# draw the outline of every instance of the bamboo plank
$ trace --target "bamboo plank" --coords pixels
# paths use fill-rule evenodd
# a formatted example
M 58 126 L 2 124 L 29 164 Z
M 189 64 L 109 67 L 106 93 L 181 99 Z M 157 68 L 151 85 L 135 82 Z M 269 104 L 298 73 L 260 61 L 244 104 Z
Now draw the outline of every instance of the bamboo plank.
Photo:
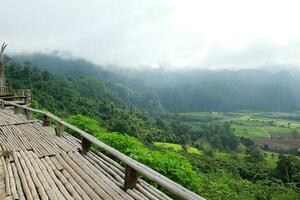
M 126 199 L 131 199 L 130 196 L 128 196 L 126 192 L 125 192 L 120 188 L 116 185 L 109 179 L 103 174 L 94 166 L 86 159 L 79 153 L 77 152 L 74 153 L 70 152 L 68 154 L 73 160 L 75 162 L 88 174 L 93 178 L 95 182 L 107 192 L 115 199 L 125 198 Z
M 21 180 L 23 191 L 24 189 L 25 196 L 27 200 L 33 200 L 33 198 L 28 185 L 26 177 L 23 171 L 17 155 L 15 151 L 13 152 L 13 156 L 17 170 Z
M 9 175 L 7 167 L 7 165 L 3 156 L 1 156 L 1 160 L 3 164 L 3 168 L 5 180 L 6 186 L 6 195 L 9 196 L 11 195 L 11 188 L 10 184 Z
M 55 184 L 56 186 L 56 190 L 58 189 L 60 192 L 64 197 L 64 199 L 68 200 L 72 200 L 73 199 L 72 197 L 69 193 L 65 187 L 62 183 L 57 177 L 50 166 L 49 166 L 44 158 L 43 159 L 42 157 L 41 162 L 45 167 L 47 169 L 48 173 Z
M 72 163 L 71 166 L 58 154 L 57 153 L 56 157 L 62 165 L 71 175 L 76 181 L 86 192 L 90 197 L 90 198 L 94 200 L 99 199 L 99 200 L 102 199 L 100 195 L 103 195 L 102 198 L 103 196 L 104 198 L 103 192 L 102 194 L 102 190 L 100 187 L 96 187 L 96 183 L 90 179 L 89 179 L 87 175 L 82 172 L 82 170 L 77 167 Z M 107 196 L 106 195 L 105 198 L 110 199 L 112 199 Z M 95 191 L 95 189 L 100 190 L 100 192 Z
M 12 165 L 12 168 L 15 179 L 17 191 L 18 193 L 19 200 L 26 200 L 24 195 L 23 190 L 21 183 L 20 178 L 18 174 L 17 169 L 15 165 L 15 163 L 10 164 Z
M 7 166 L 9 178 L 10 185 L 9 185 L 11 189 L 11 194 L 13 197 L 13 199 L 19 199 L 19 197 L 17 193 L 17 190 L 15 181 L 12 169 L 10 162 L 7 162 Z
M 79 200 L 84 199 L 90 200 L 90 199 L 86 193 L 82 190 L 78 184 L 74 187 L 73 186 L 70 182 L 61 172 L 57 170 L 55 166 L 52 162 L 48 156 L 45 157 L 45 163 L 46 161 L 48 165 L 52 170 L 55 175 L 59 180 L 64 187 L 65 187 L 68 192 L 75 200 Z M 67 193 L 63 192 L 64 195 L 67 196 L 68 196 Z M 63 187 L 60 187 L 61 190 L 63 190 Z M 74 184 L 76 185 L 76 183 Z
M 85 185 L 81 183 L 86 183 L 84 182 L 83 182 L 78 179 L 78 174 L 77 176 L 73 176 L 74 173 L 77 174 L 74 172 L 70 172 L 73 174 L 71 174 L 64 168 L 62 171 L 63 176 L 65 177 L 72 186 L 73 187 L 74 187 L 77 193 L 84 199 L 93 199 L 95 196 L 90 197 L 91 193 L 90 189 L 89 191 L 85 190 Z
M 21 165 L 24 172 L 25 178 L 26 182 L 27 181 L 29 189 L 30 189 L 30 192 L 34 200 L 36 200 L 40 199 L 34 183 L 34 181 L 33 181 L 28 168 L 24 160 L 18 151 L 17 153 L 16 151 L 16 154 L 19 160 L 20 164 Z

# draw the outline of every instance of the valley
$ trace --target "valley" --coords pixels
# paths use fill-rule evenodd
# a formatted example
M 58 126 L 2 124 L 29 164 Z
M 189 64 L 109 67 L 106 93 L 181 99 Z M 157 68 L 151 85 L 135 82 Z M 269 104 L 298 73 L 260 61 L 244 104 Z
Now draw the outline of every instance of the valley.
M 45 110 L 53 113 L 128 156 L 148 166 L 192 191 L 208 199 L 296 199 L 300 198 L 299 185 L 300 166 L 299 149 L 300 113 L 297 112 L 299 106 L 297 88 L 286 82 L 277 82 L 277 74 L 267 74 L 260 71 L 252 71 L 254 80 L 249 84 L 247 78 L 235 79 L 248 72 L 225 71 L 211 72 L 195 72 L 196 76 L 189 81 L 191 85 L 187 85 L 185 81 L 177 82 L 178 86 L 154 87 L 152 80 L 122 75 L 105 69 L 83 60 L 70 60 L 51 55 L 39 55 L 15 57 L 7 66 L 6 71 L 8 84 L 14 88 L 31 89 L 33 99 L 30 105 L 34 108 Z M 209 73 L 212 80 L 203 77 L 202 82 L 195 79 Z M 271 90 L 269 94 L 262 93 L 266 87 Z M 255 78 L 256 74 L 262 74 L 263 78 Z M 250 94 L 254 100 L 246 99 Z M 33 116 L 38 119 L 43 119 L 38 115 Z M 75 137 L 79 138 L 79 134 L 73 133 Z M 293 84 L 298 84 L 295 78 Z M 285 98 L 281 98 L 283 92 Z

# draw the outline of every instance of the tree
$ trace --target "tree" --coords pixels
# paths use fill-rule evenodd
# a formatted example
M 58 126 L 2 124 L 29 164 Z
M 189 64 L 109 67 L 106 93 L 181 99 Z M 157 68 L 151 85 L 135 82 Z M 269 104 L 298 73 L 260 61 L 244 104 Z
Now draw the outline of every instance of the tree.
M 300 161 L 297 157 L 289 155 L 288 156 L 284 155 L 280 155 L 278 159 L 276 170 L 275 170 L 278 177 L 279 178 L 283 181 L 287 183 L 294 182 L 294 181 L 299 183 L 300 181 L 298 178 L 300 174 Z
M 4 55 L 4 51 L 7 46 L 7 44 L 3 43 L 1 47 L 0 54 L 0 87 L 4 87 L 5 85 L 5 65 L 8 61 L 9 60 L 7 56 Z
M 245 158 L 246 161 L 252 163 L 261 163 L 265 162 L 265 156 L 263 152 L 263 151 L 260 150 L 260 148 L 255 147 L 253 148 L 248 148 L 245 153 L 246 153 L 247 156 Z

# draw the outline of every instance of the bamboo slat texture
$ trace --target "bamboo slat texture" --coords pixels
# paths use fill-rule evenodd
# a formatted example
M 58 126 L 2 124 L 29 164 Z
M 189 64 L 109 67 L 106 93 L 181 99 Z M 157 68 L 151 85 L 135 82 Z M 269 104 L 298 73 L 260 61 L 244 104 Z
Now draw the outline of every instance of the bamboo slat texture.
M 125 199 L 132 200 L 136 199 L 169 200 L 171 198 L 142 180 L 139 180 L 135 189 L 123 190 L 125 171 L 123 167 L 110 158 L 101 153 L 94 153 L 91 151 L 84 155 L 79 153 L 80 141 L 66 133 L 60 137 L 57 136 L 53 127 L 49 126 L 43 126 L 42 123 L 35 120 L 26 120 L 25 116 L 15 115 L 10 109 L 2 109 L 0 112 L 0 139 L 1 149 L 0 176 L 0 199 L 17 199 L 24 200 L 39 199 L 43 200 L 50 199 L 56 200 L 87 199 L 95 200 L 99 199 Z

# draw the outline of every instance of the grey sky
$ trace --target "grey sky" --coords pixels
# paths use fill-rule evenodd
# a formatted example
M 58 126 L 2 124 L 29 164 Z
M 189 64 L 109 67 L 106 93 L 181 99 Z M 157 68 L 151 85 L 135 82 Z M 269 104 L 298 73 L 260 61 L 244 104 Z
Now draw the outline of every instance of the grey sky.
M 212 0 L 208 1 L 202 0 L 88 0 L 28 0 L 24 1 L 16 0 L 0 0 L 1 9 L 0 16 L 0 40 L 9 43 L 9 53 L 24 52 L 51 52 L 56 50 L 70 52 L 75 56 L 88 59 L 98 64 L 116 64 L 122 66 L 154 66 L 222 68 L 240 68 L 255 67 L 267 64 L 300 64 L 300 28 L 298 21 L 300 17 L 298 10 L 300 2 L 291 0 L 248 0 Z

